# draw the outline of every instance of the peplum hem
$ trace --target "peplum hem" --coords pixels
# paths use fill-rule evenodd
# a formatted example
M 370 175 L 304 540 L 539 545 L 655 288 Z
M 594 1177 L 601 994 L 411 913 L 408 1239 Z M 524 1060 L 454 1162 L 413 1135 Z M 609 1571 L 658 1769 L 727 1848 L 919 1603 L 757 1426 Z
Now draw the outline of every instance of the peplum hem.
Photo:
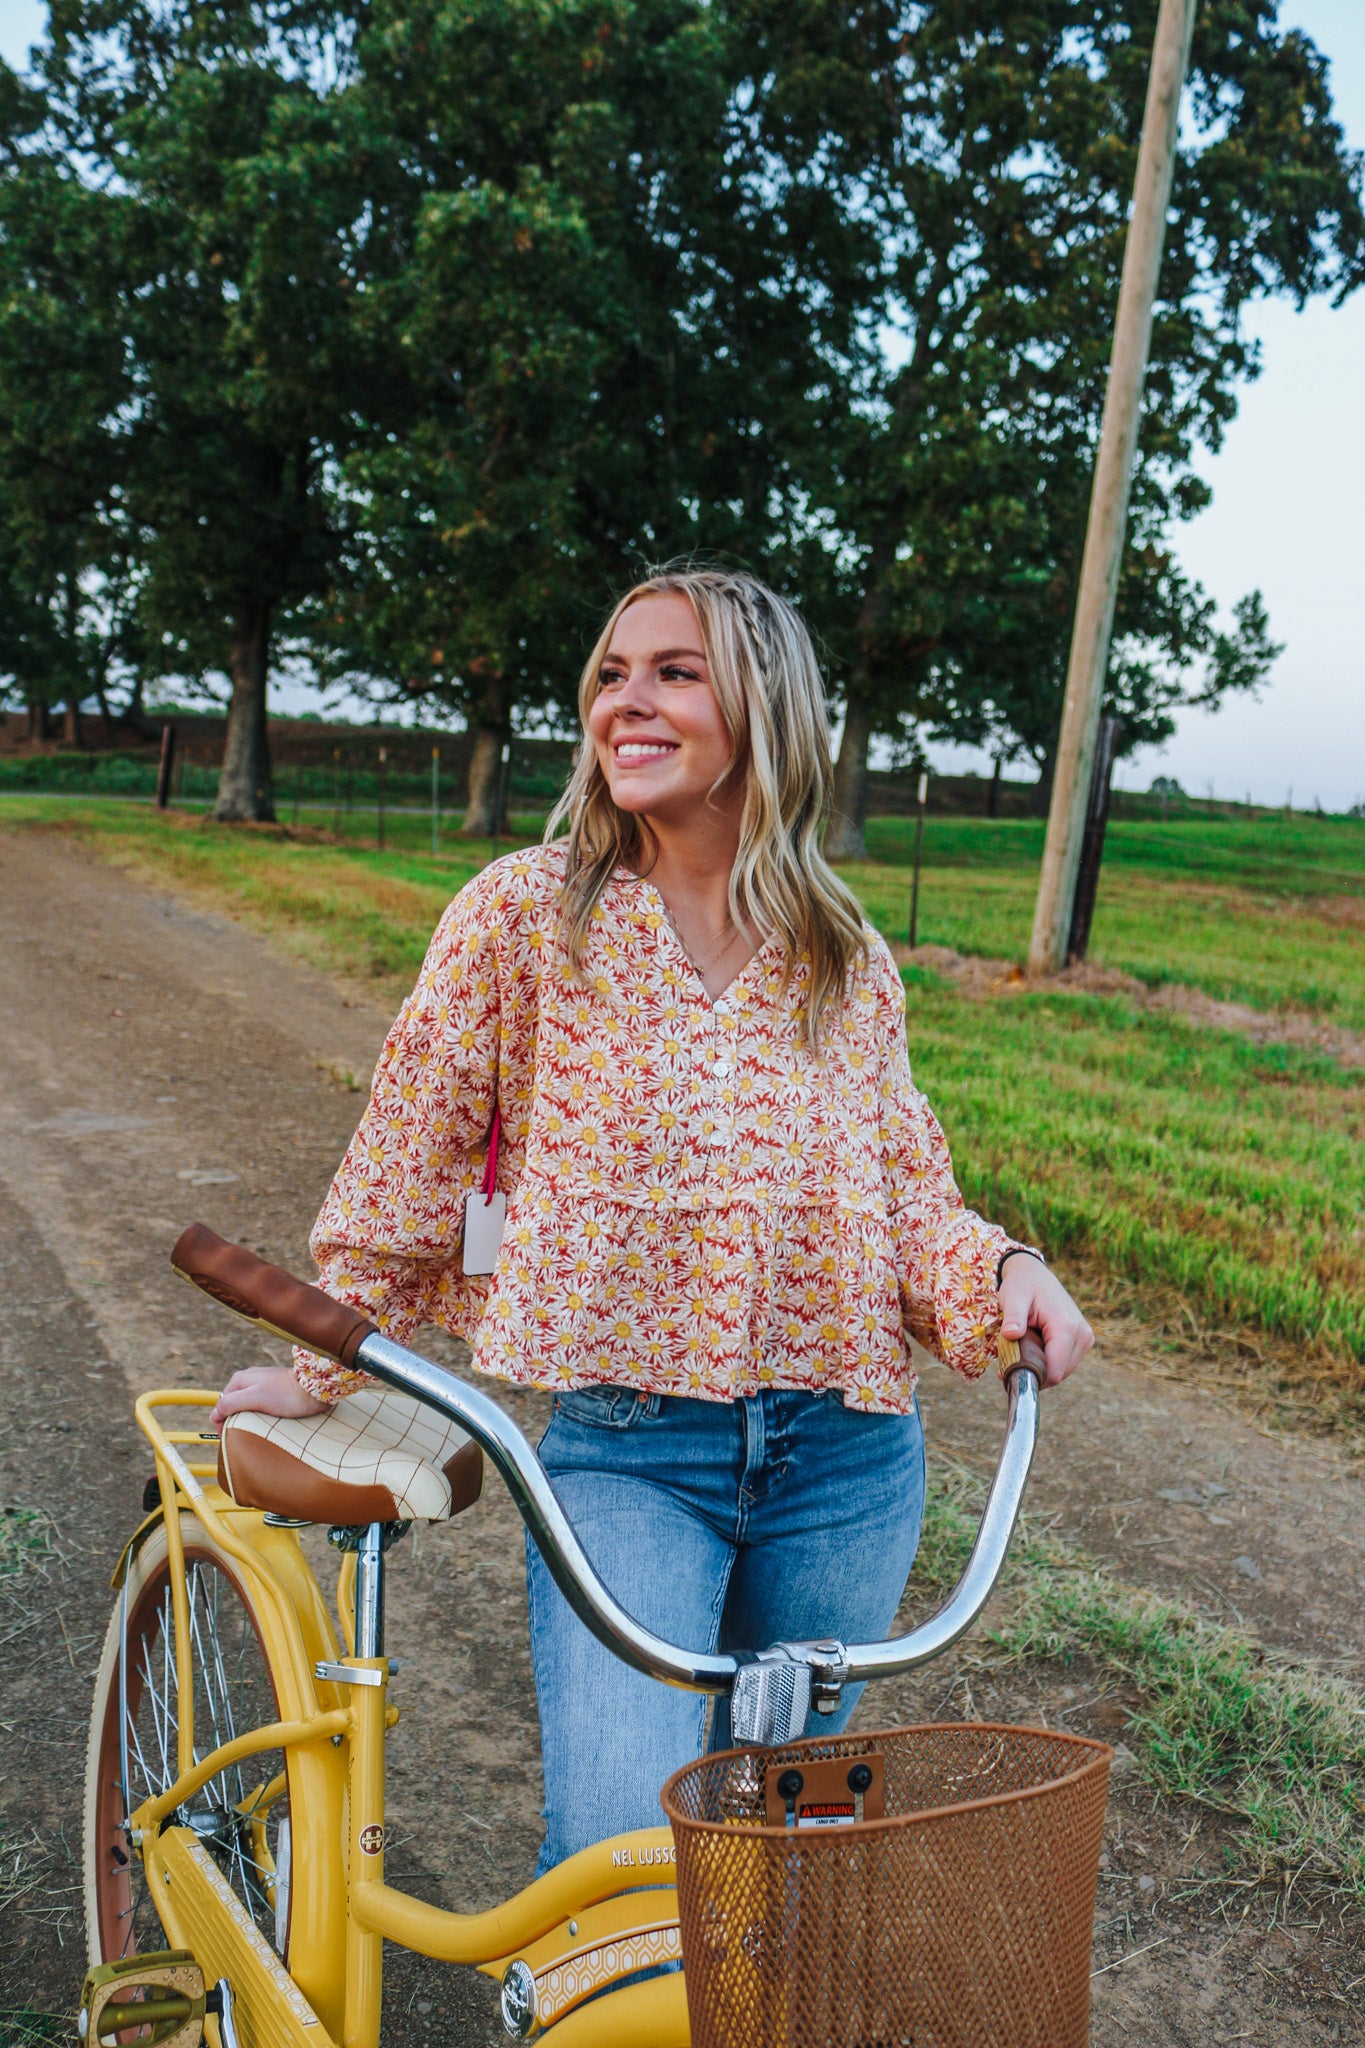
M 508 1220 L 499 1267 L 471 1341 L 475 1366 L 495 1376 L 557 1390 L 606 1383 L 701 1398 L 731 1400 L 771 1387 L 842 1392 L 847 1405 L 903 1414 L 912 1403 L 915 1378 L 902 1328 L 902 1304 L 894 1235 L 884 1209 L 826 1202 L 775 1207 L 755 1204 L 642 1213 L 634 1203 L 577 1200 L 570 1216 L 538 1214 L 538 1204 L 517 1205 Z

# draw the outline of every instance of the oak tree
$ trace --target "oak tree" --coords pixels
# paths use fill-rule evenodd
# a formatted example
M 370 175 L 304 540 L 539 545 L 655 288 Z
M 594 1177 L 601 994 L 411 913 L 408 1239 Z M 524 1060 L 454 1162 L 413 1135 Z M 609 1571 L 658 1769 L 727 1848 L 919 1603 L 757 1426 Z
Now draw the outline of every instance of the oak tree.
M 131 387 L 115 428 L 121 445 L 121 511 L 142 567 L 140 605 L 145 628 L 187 674 L 226 670 L 231 689 L 216 815 L 231 820 L 273 815 L 265 698 L 273 645 L 292 613 L 330 575 L 335 536 L 328 470 L 364 426 L 367 386 L 375 371 L 354 341 L 352 244 L 365 210 L 364 159 L 338 121 L 351 24 L 343 10 L 299 0 L 54 0 L 42 71 L 51 120 L 83 182 L 117 200 L 110 225 L 119 281 L 119 330 Z
M 809 512 L 837 389 L 829 365 L 867 352 L 858 324 L 877 276 L 876 237 L 853 203 L 866 144 L 846 145 L 840 95 L 870 90 L 865 54 L 820 16 L 814 39 L 692 0 L 424 0 L 399 8 L 378 0 L 355 52 L 367 127 L 392 139 L 377 199 L 388 226 L 390 267 L 365 298 L 406 411 L 346 461 L 348 536 L 337 586 L 314 606 L 318 631 L 332 637 L 331 672 L 388 696 L 422 697 L 463 715 L 474 733 L 466 829 L 486 833 L 494 823 L 498 760 L 515 718 L 567 718 L 579 658 L 613 592 L 649 562 L 697 550 L 741 558 L 792 585 L 823 575 L 829 538 Z
M 121 464 L 115 421 L 129 389 L 114 307 L 118 290 L 108 242 L 115 202 L 77 176 L 50 129 L 43 95 L 0 64 L 0 673 L 5 691 L 26 703 L 31 736 L 45 737 L 50 706 L 64 704 L 67 743 L 82 743 L 81 703 L 102 689 L 110 648 L 110 590 L 121 574 L 117 505 Z
M 869 739 L 924 729 L 1028 749 L 1046 774 L 1055 737 L 1157 0 L 1003 0 L 985 11 L 970 0 L 934 0 L 904 8 L 884 83 L 897 111 L 891 142 L 870 197 L 886 256 L 884 315 L 893 338 L 875 404 L 855 391 L 846 410 L 836 518 L 849 563 L 831 633 L 843 660 L 845 720 L 837 777 L 836 851 L 861 848 Z M 1345 293 L 1362 275 L 1360 168 L 1332 117 L 1326 62 L 1302 32 L 1278 28 L 1274 0 L 1208 0 L 1199 13 L 1169 225 L 1117 619 L 1111 706 L 1127 714 L 1129 742 L 1159 734 L 1181 696 L 1255 684 L 1270 657 L 1254 599 L 1220 647 L 1206 597 L 1173 564 L 1169 529 L 1208 498 L 1191 462 L 1199 447 L 1215 447 L 1257 362 L 1242 316 L 1260 294 Z

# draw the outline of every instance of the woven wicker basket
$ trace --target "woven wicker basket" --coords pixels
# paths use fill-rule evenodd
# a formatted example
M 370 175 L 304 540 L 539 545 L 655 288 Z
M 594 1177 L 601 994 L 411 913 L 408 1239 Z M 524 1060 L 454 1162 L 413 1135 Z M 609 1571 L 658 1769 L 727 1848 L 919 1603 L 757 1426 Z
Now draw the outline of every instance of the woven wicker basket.
M 731 1751 L 707 1757 L 673 1775 L 662 1795 L 676 1843 L 680 1920 L 693 2048 L 1085 2048 L 1088 2030 L 1090 1950 L 1110 1752 L 1102 1743 L 1040 1729 L 985 1724 L 943 1724 L 799 1743 L 777 1751 Z M 766 1825 L 765 1776 L 771 1769 L 847 1757 L 851 1768 L 870 1752 L 885 1759 L 884 1818 L 802 1828 Z

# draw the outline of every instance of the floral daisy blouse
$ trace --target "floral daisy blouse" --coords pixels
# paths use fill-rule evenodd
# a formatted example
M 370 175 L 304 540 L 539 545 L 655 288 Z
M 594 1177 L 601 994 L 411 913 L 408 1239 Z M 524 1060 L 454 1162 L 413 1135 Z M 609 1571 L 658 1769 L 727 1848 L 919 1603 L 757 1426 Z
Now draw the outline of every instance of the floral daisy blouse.
M 910 1078 L 903 985 L 883 940 L 869 928 L 867 967 L 851 974 L 844 1008 L 811 1052 L 799 1017 L 804 965 L 784 984 L 780 942 L 766 944 L 718 999 L 708 997 L 651 882 L 619 869 L 595 910 L 580 971 L 563 961 L 556 938 L 565 852 L 561 844 L 502 857 L 465 887 L 441 919 L 416 985 L 386 1039 L 364 1116 L 324 1203 L 311 1240 L 323 1290 L 365 1312 L 398 1342 L 432 1321 L 467 1339 L 481 1371 L 550 1389 L 604 1383 L 721 1401 L 766 1387 L 840 1392 L 846 1405 L 903 1414 L 915 1390 L 908 1336 L 970 1378 L 995 1358 L 997 1260 L 1014 1240 L 964 1207 L 940 1126 Z M 465 1195 L 481 1182 L 495 1105 L 502 1114 L 497 1179 L 509 1202 L 496 1272 L 466 1277 L 460 1256 Z M 333 1401 L 363 1378 L 299 1350 L 297 1376 L 314 1396 Z

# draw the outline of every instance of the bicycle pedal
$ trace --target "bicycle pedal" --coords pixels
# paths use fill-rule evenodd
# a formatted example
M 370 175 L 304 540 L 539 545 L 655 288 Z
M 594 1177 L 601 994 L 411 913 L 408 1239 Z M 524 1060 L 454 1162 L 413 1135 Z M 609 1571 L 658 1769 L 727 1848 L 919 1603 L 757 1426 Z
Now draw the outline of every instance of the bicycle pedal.
M 163 1950 L 93 1966 L 85 1978 L 76 2029 L 85 2048 L 106 2048 L 116 2037 L 136 2031 L 139 2048 L 199 2048 L 208 1994 L 204 1971 L 189 1950 Z

